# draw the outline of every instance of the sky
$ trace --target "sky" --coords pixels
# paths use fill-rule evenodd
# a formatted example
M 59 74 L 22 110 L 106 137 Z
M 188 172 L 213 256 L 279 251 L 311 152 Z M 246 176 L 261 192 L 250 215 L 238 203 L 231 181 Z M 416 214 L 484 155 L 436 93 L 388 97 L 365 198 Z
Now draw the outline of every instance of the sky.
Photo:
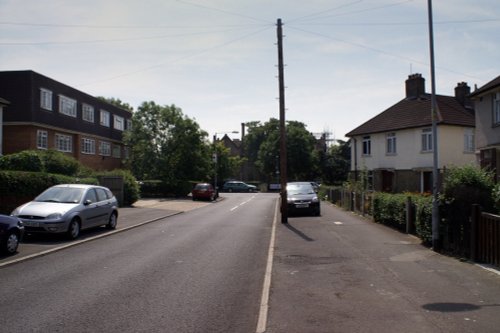
M 271 118 L 279 118 L 279 102 L 277 28 L 278 19 L 282 20 L 286 119 L 303 122 L 311 133 L 328 133 L 330 140 L 344 139 L 347 133 L 405 97 L 405 81 L 410 74 L 419 73 L 426 79 L 426 91 L 431 92 L 428 0 L 104 0 L 0 0 L 0 70 L 32 70 L 91 95 L 117 98 L 137 109 L 146 100 L 162 105 L 175 105 L 182 109 L 184 115 L 195 120 L 211 139 L 215 135 L 219 138 L 226 134 L 233 138 L 241 136 L 241 124 L 252 121 L 266 122 Z M 453 96 L 456 83 L 465 82 L 472 88 L 480 87 L 500 75 L 500 3 L 496 0 L 432 1 L 436 93 Z

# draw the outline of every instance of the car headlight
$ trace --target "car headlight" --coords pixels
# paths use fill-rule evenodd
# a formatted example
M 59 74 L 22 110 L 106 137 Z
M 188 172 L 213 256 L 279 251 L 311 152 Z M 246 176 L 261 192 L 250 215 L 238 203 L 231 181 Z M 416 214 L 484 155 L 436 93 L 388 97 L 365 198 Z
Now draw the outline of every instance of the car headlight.
M 54 213 L 49 215 L 45 218 L 48 219 L 59 219 L 63 216 L 62 215 L 61 213 Z
M 317 196 L 315 196 L 312 198 L 312 202 L 319 202 L 319 200 Z

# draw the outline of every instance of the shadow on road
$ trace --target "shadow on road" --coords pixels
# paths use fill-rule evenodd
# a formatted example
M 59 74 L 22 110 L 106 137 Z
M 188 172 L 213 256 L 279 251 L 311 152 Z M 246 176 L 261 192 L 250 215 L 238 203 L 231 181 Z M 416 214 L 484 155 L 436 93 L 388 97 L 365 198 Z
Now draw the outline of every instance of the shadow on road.
M 423 308 L 430 311 L 443 312 L 460 312 L 475 311 L 480 309 L 483 307 L 500 307 L 500 304 L 482 305 L 476 305 L 468 303 L 448 303 L 432 303 L 423 305 Z
M 304 233 L 293 226 L 289 223 L 283 225 L 285 226 L 285 227 L 292 231 L 303 239 L 310 242 L 311 242 L 315 240 L 311 238 Z

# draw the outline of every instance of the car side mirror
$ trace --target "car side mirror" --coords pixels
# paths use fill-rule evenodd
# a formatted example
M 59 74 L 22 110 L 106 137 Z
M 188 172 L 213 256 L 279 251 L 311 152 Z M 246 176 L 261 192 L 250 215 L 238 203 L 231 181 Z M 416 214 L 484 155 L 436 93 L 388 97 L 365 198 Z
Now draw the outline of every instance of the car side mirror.
M 91 204 L 93 202 L 89 199 L 88 199 L 86 200 L 85 200 L 83 204 L 86 206 Z

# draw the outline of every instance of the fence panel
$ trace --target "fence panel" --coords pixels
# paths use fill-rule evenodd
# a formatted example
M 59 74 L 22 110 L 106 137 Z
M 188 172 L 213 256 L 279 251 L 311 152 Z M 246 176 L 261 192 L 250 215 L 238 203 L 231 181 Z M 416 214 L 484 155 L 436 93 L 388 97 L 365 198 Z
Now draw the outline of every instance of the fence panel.
M 476 238 L 476 261 L 494 265 L 500 267 L 500 216 L 487 213 L 481 213 L 477 223 Z

